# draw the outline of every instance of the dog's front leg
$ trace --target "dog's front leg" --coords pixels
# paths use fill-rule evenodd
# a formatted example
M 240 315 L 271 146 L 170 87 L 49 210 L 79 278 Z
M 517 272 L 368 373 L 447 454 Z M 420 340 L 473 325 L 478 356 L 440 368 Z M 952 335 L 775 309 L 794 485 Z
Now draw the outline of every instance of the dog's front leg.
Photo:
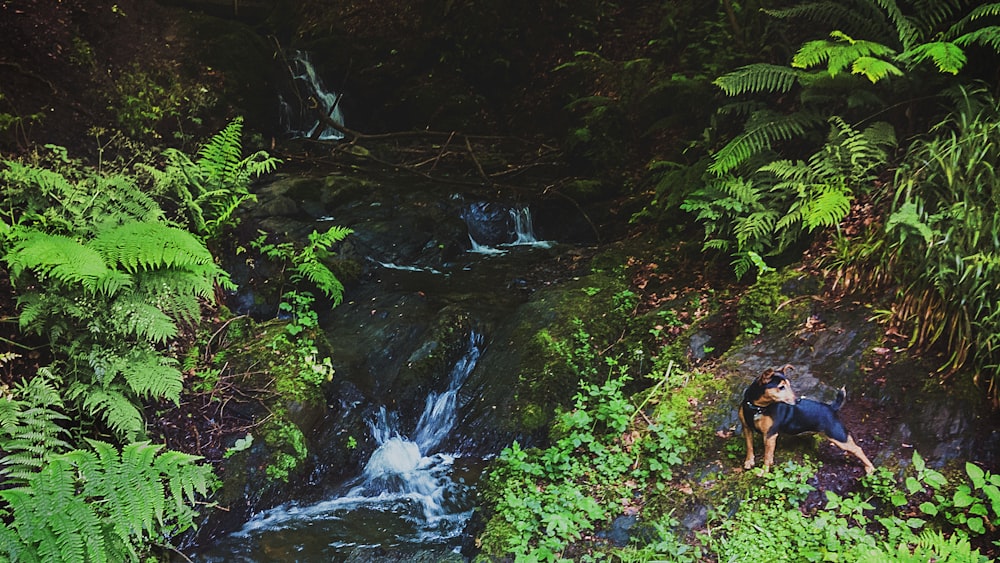
M 742 425 L 743 434 L 746 442 L 746 457 L 744 463 L 744 468 L 749 469 L 753 468 L 755 464 L 755 458 L 753 446 L 753 432 L 751 427 L 747 422 L 742 408 L 737 412 Z
M 777 438 L 778 438 L 777 434 L 769 435 L 765 432 L 764 445 L 764 464 L 765 472 L 769 471 L 774 463 L 774 455 L 776 447 Z

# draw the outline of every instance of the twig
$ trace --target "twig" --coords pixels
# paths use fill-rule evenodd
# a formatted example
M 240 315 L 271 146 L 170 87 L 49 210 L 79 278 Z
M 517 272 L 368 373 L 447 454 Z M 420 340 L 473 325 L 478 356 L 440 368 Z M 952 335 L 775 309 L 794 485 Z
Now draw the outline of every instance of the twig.
M 488 185 L 492 185 L 492 180 L 487 176 L 477 158 L 476 157 L 469 140 L 468 137 L 465 137 L 465 144 L 471 158 L 476 168 L 480 175 L 483 179 Z

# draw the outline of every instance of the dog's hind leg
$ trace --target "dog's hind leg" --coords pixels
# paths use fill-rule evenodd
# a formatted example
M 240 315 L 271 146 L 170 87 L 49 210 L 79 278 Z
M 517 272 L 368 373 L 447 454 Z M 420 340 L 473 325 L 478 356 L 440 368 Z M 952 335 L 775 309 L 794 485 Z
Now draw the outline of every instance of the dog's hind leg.
M 874 472 L 874 467 L 861 448 L 854 440 L 852 436 L 848 435 L 846 441 L 842 442 L 832 438 L 829 438 L 831 443 L 832 443 L 841 449 L 853 455 L 863 463 L 866 475 Z
M 740 407 L 738 414 L 742 427 L 743 433 L 746 443 L 746 456 L 744 464 L 744 469 L 750 469 L 754 467 L 755 463 L 755 458 L 753 446 L 753 432 L 751 427 L 745 417 L 744 410 Z

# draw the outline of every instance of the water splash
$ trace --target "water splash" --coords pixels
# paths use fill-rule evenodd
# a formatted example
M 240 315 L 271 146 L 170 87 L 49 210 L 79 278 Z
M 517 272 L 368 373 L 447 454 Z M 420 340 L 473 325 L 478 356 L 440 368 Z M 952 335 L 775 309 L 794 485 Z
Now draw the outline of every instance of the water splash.
M 343 125 L 344 119 L 340 107 L 338 94 L 327 89 L 317 72 L 308 52 L 294 51 L 288 61 L 298 98 L 291 103 L 279 94 L 280 118 L 286 132 L 293 138 L 315 138 L 321 140 L 338 140 L 344 137 L 343 133 L 322 123 L 316 116 L 316 112 L 322 112 L 334 122 Z M 317 107 L 311 107 L 314 102 Z
M 398 414 L 381 407 L 369 423 L 369 428 L 378 446 L 357 478 L 347 483 L 336 498 L 305 506 L 286 504 L 265 512 L 249 521 L 241 530 L 226 540 L 226 560 L 254 561 L 254 554 L 266 552 L 271 557 L 287 554 L 288 560 L 315 560 L 360 550 L 406 545 L 415 546 L 447 545 L 461 534 L 473 511 L 472 487 L 452 475 L 457 456 L 439 450 L 456 424 L 459 391 L 478 361 L 483 344 L 483 337 L 473 331 L 463 356 L 452 366 L 446 389 L 427 395 L 424 410 L 410 438 L 402 434 Z M 316 534 L 324 534 L 326 544 L 321 553 L 303 550 L 316 550 Z

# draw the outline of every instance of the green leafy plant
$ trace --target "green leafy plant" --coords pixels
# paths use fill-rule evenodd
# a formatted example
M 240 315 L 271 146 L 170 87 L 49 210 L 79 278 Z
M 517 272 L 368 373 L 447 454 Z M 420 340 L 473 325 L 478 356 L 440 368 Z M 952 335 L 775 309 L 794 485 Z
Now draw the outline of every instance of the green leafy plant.
M 681 207 L 693 213 L 706 228 L 706 248 L 731 253 L 738 277 L 750 270 L 749 251 L 764 257 L 780 254 L 808 232 L 837 225 L 849 212 L 852 199 L 868 189 L 872 175 L 886 159 L 886 149 L 895 145 L 893 127 L 883 123 L 860 128 L 861 120 L 886 111 L 900 91 L 912 98 L 907 86 L 897 87 L 889 78 L 938 94 L 949 84 L 944 77 L 957 74 L 965 65 L 964 47 L 976 44 L 996 49 L 1000 42 L 1000 28 L 983 24 L 1000 12 L 1000 3 L 969 8 L 964 2 L 938 4 L 916 3 L 913 14 L 904 14 L 894 0 L 863 0 L 837 5 L 820 1 L 767 12 L 781 19 L 811 19 L 839 27 L 828 38 L 805 42 L 786 66 L 755 62 L 720 77 L 714 83 L 736 101 L 721 110 L 721 115 L 745 118 L 743 129 L 713 153 L 703 187 L 686 200 Z M 817 132 L 824 122 L 831 122 L 831 132 L 824 143 Z M 822 147 L 809 156 L 804 147 Z
M 193 160 L 185 153 L 175 149 L 166 149 L 163 154 L 167 161 L 163 171 L 147 166 L 141 167 L 152 176 L 157 190 L 172 197 L 176 197 L 180 208 L 184 214 L 184 220 L 192 231 L 210 240 L 219 237 L 224 229 L 235 224 L 236 220 L 235 212 L 242 203 L 255 200 L 255 196 L 249 190 L 251 180 L 275 170 L 280 161 L 264 151 L 258 151 L 243 157 L 242 118 L 237 117 L 198 150 L 197 157 Z
M 687 450 L 683 443 L 691 420 L 670 409 L 654 409 L 652 416 L 644 414 L 651 396 L 671 387 L 677 375 L 669 370 L 643 403 L 636 408 L 624 393 L 629 367 L 612 358 L 601 362 L 610 370 L 604 383 L 590 383 L 585 375 L 596 368 L 585 359 L 596 357 L 588 335 L 580 325 L 572 345 L 555 344 L 565 361 L 581 377 L 573 408 L 560 414 L 552 426 L 550 447 L 525 451 L 516 443 L 504 450 L 488 475 L 484 495 L 494 512 L 481 539 L 484 554 L 495 556 L 511 554 L 516 557 L 547 561 L 557 560 L 569 544 L 580 539 L 584 533 L 604 523 L 642 490 L 671 479 L 673 467 L 681 463 Z
M 161 446 L 140 442 L 129 444 L 120 450 L 106 443 L 91 441 L 92 450 L 75 450 L 49 457 L 44 467 L 28 476 L 24 485 L 0 491 L 0 512 L 11 525 L 0 527 L 0 551 L 19 561 L 139 561 L 149 541 L 162 542 L 192 527 L 196 514 L 190 505 L 208 493 L 214 485 L 211 468 L 197 463 L 198 457 L 174 451 L 163 451 Z
M 948 353 L 939 370 L 944 381 L 963 368 L 969 368 L 996 405 L 1000 404 L 996 352 L 1000 346 L 1000 312 L 996 307 L 1000 277 L 1000 247 L 996 236 L 1000 231 L 1000 209 L 997 205 L 1000 179 L 992 163 L 1000 156 L 1000 105 L 983 89 L 958 89 L 955 98 L 957 108 L 953 116 L 938 123 L 926 137 L 914 142 L 896 174 L 886 220 L 859 236 L 841 239 L 829 264 L 839 272 L 841 286 L 875 292 L 890 290 L 890 302 L 883 319 L 900 333 L 910 333 L 908 345 L 919 353 L 940 345 Z
M 16 383 L 10 395 L 0 397 L 0 451 L 5 452 L 0 459 L 0 482 L 8 484 L 25 482 L 46 464 L 48 457 L 69 450 L 68 433 L 62 425 L 70 418 L 61 412 L 63 405 L 55 377 L 48 368 L 41 368 L 34 378 Z

